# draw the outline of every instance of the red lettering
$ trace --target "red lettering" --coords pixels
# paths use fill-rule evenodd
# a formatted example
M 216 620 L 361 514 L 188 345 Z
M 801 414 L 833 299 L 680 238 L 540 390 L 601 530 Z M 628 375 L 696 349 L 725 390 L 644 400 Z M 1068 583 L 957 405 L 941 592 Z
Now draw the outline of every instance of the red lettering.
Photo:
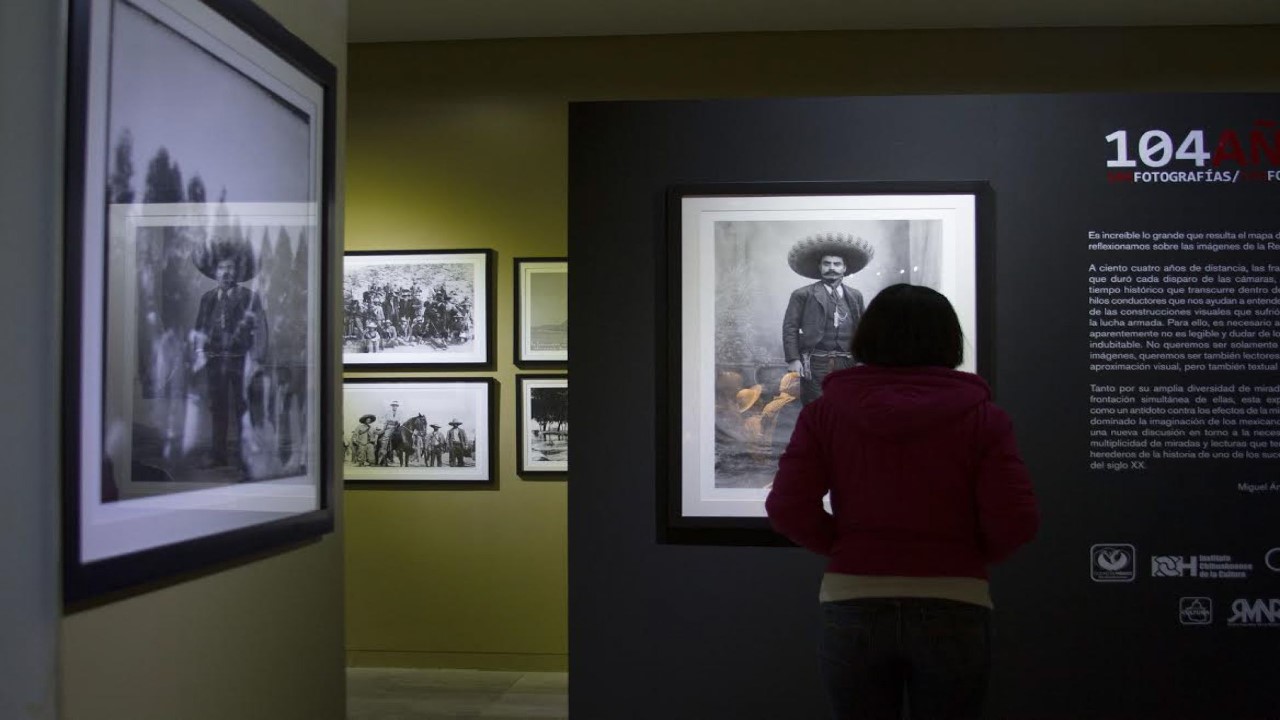
M 1241 165 L 1247 165 L 1248 162 L 1238 136 L 1234 130 L 1228 129 L 1221 134 L 1218 144 L 1212 159 L 1213 166 L 1218 167 L 1225 160 L 1232 160 Z
M 1250 151 L 1250 164 L 1261 164 L 1261 157 L 1264 153 L 1271 165 L 1280 165 L 1280 132 L 1273 136 L 1275 141 L 1274 145 L 1268 143 L 1263 131 L 1255 128 L 1249 133 Z

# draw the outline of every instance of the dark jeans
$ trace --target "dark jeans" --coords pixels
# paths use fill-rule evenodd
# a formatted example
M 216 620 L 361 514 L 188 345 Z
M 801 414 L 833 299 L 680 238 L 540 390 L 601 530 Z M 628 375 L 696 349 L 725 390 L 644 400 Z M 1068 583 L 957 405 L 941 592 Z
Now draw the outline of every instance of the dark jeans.
M 822 395 L 822 382 L 829 373 L 854 366 L 852 357 L 834 356 L 819 356 L 815 355 L 810 357 L 810 376 L 801 380 L 801 403 L 806 405 Z
M 922 598 L 876 598 L 823 603 L 824 628 L 820 649 L 823 676 L 835 719 L 933 720 L 981 718 L 990 665 L 990 610 L 984 607 L 950 600 Z

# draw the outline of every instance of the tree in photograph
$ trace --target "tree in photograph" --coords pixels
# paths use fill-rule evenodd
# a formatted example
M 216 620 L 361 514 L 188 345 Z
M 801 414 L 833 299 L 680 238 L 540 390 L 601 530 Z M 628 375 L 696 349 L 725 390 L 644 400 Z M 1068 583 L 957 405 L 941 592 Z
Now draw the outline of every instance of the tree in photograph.
M 751 309 L 753 305 L 752 293 L 754 286 L 750 279 L 749 270 L 746 261 L 740 261 L 722 270 L 716 282 L 715 303 L 715 355 L 717 364 L 731 366 L 753 366 L 760 358 L 761 352 L 754 340 L 755 336 L 751 319 Z
M 144 398 L 164 397 L 182 393 L 182 356 L 180 338 L 189 321 L 184 303 L 189 297 L 183 282 L 187 277 L 187 240 L 171 227 L 141 227 L 137 229 L 138 305 L 138 369 Z M 161 147 L 148 163 L 142 199 L 145 204 L 180 203 L 185 199 L 181 170 L 171 159 L 166 148 Z M 132 172 L 132 163 L 127 158 L 131 153 L 132 139 L 123 135 L 117 147 L 118 168 L 111 182 L 119 185 L 123 196 L 132 197 L 132 190 L 124 191 Z
M 550 424 L 554 423 L 558 432 L 563 432 L 564 425 L 568 419 L 568 388 L 533 388 L 531 395 L 531 419 L 538 423 L 542 433 L 546 432 Z
M 186 201 L 192 203 L 204 203 L 207 201 L 206 196 L 206 189 L 202 178 L 197 174 L 191 178 L 187 185 Z
M 133 143 L 132 134 L 127 128 L 121 132 L 113 151 L 113 160 L 111 173 L 108 179 L 107 200 L 108 204 L 129 204 L 133 202 L 135 195 L 132 185 L 132 178 L 134 170 L 132 157 Z

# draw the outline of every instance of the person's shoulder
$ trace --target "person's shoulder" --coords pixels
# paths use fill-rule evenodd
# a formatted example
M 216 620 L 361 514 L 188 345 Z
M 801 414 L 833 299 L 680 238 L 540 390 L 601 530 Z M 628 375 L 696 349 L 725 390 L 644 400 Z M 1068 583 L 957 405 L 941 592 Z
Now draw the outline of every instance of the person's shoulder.
M 994 438 L 1013 432 L 1013 422 L 1011 417 L 1005 410 L 989 398 L 980 403 L 978 407 L 981 429 L 988 436 Z
M 803 285 L 795 289 L 792 293 L 792 297 L 800 297 L 812 294 L 817 287 L 821 285 L 821 281 L 815 282 Z

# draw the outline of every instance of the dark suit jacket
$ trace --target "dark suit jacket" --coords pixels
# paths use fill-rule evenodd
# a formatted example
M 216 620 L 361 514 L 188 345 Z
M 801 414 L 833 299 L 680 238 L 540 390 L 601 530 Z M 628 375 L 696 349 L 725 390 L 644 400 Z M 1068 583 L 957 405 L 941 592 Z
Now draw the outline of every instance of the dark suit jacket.
M 205 351 L 210 354 L 245 355 L 253 346 L 256 332 L 265 333 L 264 311 L 258 295 L 253 291 L 237 285 L 229 289 L 222 310 L 223 319 L 218 317 L 218 289 L 208 291 L 201 298 L 194 329 L 206 335 Z
M 791 295 L 783 321 L 783 345 L 786 362 L 791 362 L 800 359 L 801 354 L 811 352 L 823 338 L 825 331 L 825 320 L 834 313 L 833 301 L 821 280 L 795 290 Z M 853 325 L 856 329 L 865 308 L 863 297 L 859 291 L 842 284 L 851 312 Z

